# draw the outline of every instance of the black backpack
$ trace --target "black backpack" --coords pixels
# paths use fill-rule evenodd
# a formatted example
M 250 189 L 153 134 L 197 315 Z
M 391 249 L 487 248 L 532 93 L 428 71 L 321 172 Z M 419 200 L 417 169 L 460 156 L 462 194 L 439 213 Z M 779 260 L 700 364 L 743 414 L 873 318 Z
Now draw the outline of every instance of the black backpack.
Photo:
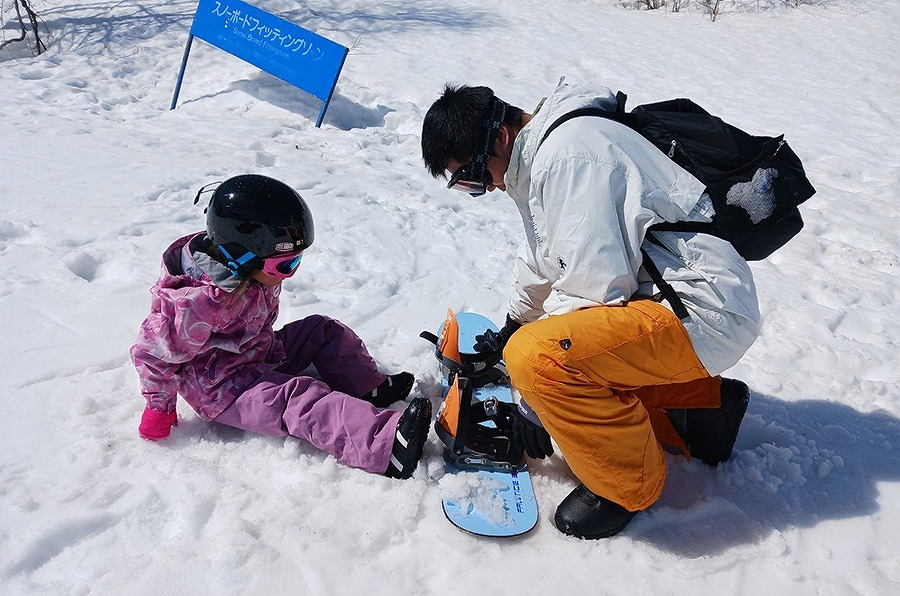
M 806 177 L 801 161 L 782 137 L 753 136 L 713 116 L 689 99 L 677 99 L 637 106 L 630 113 L 624 110 L 626 95 L 620 91 L 617 95 L 618 106 L 615 111 L 592 108 L 583 108 L 563 115 L 550 125 L 541 142 L 559 125 L 575 117 L 594 116 L 615 120 L 635 130 L 704 184 L 716 210 L 712 223 L 679 222 L 656 224 L 650 230 L 700 232 L 712 234 L 730 241 L 740 255 L 749 261 L 764 259 L 802 230 L 803 222 L 797 206 L 811 197 L 816 191 Z

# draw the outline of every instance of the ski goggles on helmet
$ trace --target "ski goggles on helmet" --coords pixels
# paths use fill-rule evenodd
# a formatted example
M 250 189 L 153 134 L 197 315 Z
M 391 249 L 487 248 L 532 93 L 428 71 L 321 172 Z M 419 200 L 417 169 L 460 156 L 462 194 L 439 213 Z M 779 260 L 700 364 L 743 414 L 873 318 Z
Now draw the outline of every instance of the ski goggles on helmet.
M 487 163 L 492 153 L 493 145 L 500 127 L 504 122 L 508 107 L 506 103 L 494 96 L 488 109 L 482 128 L 476 141 L 475 148 L 472 159 L 469 163 L 457 169 L 452 175 L 446 187 L 464 192 L 474 197 L 483 195 L 493 183 L 493 178 L 487 168 Z
M 286 279 L 292 276 L 299 266 L 302 259 L 303 251 L 261 258 L 256 256 L 253 252 L 248 251 L 238 258 L 233 257 L 223 245 L 218 245 L 219 249 L 228 260 L 227 265 L 234 275 L 241 276 L 248 275 L 250 271 L 256 270 L 258 261 L 262 262 L 261 270 L 268 275 L 277 279 Z
M 302 259 L 303 252 L 281 255 L 271 256 L 263 259 L 263 264 L 262 271 L 266 274 L 275 278 L 281 279 L 285 279 L 293 275 L 298 268 Z

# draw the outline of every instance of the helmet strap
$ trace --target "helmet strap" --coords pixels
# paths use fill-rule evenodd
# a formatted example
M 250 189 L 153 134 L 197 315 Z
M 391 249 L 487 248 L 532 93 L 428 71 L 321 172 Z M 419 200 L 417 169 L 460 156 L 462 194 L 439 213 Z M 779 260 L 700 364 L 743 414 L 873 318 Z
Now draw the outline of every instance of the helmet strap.
M 246 269 L 245 265 L 256 257 L 255 253 L 248 251 L 243 255 L 237 258 L 232 256 L 223 245 L 217 245 L 218 248 L 228 261 L 225 264 L 234 275 L 240 277 L 244 277 L 249 273 Z

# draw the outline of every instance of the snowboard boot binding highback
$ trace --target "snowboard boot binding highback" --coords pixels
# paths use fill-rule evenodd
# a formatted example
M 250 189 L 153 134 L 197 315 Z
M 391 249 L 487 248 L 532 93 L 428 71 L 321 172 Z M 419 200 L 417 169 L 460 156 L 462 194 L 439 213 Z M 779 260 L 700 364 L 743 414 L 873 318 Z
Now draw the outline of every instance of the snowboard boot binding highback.
M 455 314 L 450 310 L 439 337 L 425 331 L 420 335 L 436 345 L 435 354 L 445 372 L 447 384 L 446 396 L 439 409 L 434 429 L 446 448 L 447 454 L 459 468 L 476 468 L 514 469 L 522 462 L 523 452 L 521 447 L 515 447 L 512 438 L 512 418 L 514 405 L 500 400 L 490 394 L 490 384 L 508 384 L 509 379 L 498 357 L 489 360 L 474 350 L 474 337 L 460 337 L 460 327 Z M 481 317 L 470 313 L 463 313 L 459 316 Z

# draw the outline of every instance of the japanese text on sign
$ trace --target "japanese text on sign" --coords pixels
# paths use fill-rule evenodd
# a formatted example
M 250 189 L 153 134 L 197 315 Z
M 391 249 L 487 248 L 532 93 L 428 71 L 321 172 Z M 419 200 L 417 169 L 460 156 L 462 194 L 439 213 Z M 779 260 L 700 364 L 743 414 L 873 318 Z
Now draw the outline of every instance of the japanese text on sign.
M 266 44 L 266 48 L 277 52 L 279 51 L 295 53 L 299 52 L 304 56 L 308 56 L 315 61 L 323 58 L 323 51 L 307 39 L 293 37 L 290 33 L 282 32 L 279 27 L 267 25 L 254 16 L 243 13 L 240 8 L 232 8 L 228 3 L 224 4 L 218 0 L 213 0 L 215 4 L 211 11 L 214 16 L 224 18 L 226 27 L 230 25 L 237 29 L 235 33 L 258 45 Z M 271 46 L 267 42 L 277 43 L 278 48 Z
M 323 101 L 329 100 L 348 49 L 334 42 L 240 0 L 200 0 L 191 29 L 192 34 L 310 93 Z

